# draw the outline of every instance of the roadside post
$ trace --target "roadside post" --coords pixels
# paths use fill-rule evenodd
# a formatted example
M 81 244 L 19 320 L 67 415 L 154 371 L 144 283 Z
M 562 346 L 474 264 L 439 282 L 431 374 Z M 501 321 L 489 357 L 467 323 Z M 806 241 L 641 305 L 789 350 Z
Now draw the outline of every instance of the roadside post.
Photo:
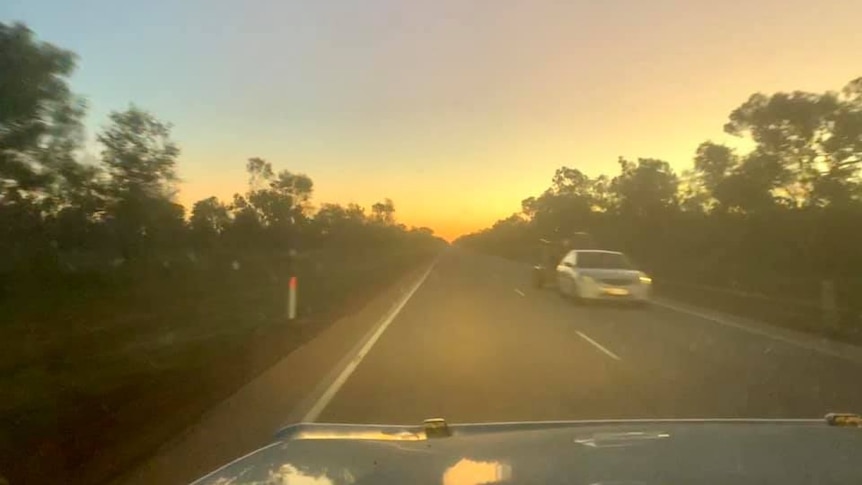
M 288 297 L 287 312 L 287 316 L 288 320 L 294 320 L 296 317 L 297 295 L 297 280 L 296 276 L 291 276 L 289 280 Z
M 296 254 L 294 248 L 289 250 L 288 274 L 290 274 L 288 288 L 286 315 L 288 320 L 293 320 L 296 318 L 298 291 L 298 282 L 297 277 L 294 273 L 293 260 Z

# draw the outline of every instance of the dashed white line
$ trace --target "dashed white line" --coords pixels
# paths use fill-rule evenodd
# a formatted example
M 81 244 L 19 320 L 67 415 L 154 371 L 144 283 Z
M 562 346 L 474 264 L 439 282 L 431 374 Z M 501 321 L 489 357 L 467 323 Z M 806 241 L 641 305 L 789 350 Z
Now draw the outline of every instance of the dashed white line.
M 521 296 L 524 297 L 526 296 L 525 293 L 520 290 L 516 288 L 514 291 Z
M 621 358 L 600 344 L 583 333 L 577 330 L 577 334 L 582 338 L 591 344 L 599 350 L 610 357 L 620 362 Z
M 355 355 L 317 400 L 308 412 L 303 417 L 302 422 L 312 422 L 316 420 L 353 372 L 387 328 L 430 274 L 436 262 L 435 260 L 428 269 L 404 295 L 393 308 L 380 322 L 374 332 L 362 346 Z

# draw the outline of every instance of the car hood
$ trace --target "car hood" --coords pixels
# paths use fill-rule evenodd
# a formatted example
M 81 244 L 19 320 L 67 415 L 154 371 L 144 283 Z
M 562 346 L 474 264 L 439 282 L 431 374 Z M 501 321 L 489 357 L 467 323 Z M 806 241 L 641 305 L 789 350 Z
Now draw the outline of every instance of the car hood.
M 578 268 L 578 273 L 583 276 L 588 276 L 595 279 L 637 279 L 641 274 L 641 272 L 637 270 L 625 269 L 612 269 L 590 268 Z
M 275 483 L 284 485 L 387 484 L 427 484 L 556 483 L 592 485 L 715 484 L 781 483 L 785 484 L 862 483 L 862 429 L 831 426 L 820 420 L 664 420 L 656 421 L 595 421 L 451 425 L 431 430 L 421 427 L 302 424 L 285 428 L 274 443 L 240 459 L 195 482 L 199 484 Z

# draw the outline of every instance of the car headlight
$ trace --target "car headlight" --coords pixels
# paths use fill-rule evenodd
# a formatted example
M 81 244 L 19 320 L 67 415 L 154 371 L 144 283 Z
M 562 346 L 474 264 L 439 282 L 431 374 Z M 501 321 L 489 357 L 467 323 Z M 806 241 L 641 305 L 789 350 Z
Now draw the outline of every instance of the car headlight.
M 639 279 L 640 283 L 645 284 L 650 284 L 652 283 L 652 279 L 648 276 L 645 274 L 641 274 L 639 277 Z

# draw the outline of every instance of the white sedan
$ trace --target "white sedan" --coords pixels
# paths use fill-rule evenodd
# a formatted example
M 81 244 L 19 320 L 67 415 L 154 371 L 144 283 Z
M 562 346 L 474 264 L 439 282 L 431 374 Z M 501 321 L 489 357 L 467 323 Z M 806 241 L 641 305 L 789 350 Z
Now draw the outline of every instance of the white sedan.
M 611 251 L 595 250 L 573 250 L 566 254 L 557 267 L 557 286 L 561 294 L 580 300 L 620 300 L 641 303 L 648 303 L 652 282 L 650 277 L 634 268 L 623 253 Z

